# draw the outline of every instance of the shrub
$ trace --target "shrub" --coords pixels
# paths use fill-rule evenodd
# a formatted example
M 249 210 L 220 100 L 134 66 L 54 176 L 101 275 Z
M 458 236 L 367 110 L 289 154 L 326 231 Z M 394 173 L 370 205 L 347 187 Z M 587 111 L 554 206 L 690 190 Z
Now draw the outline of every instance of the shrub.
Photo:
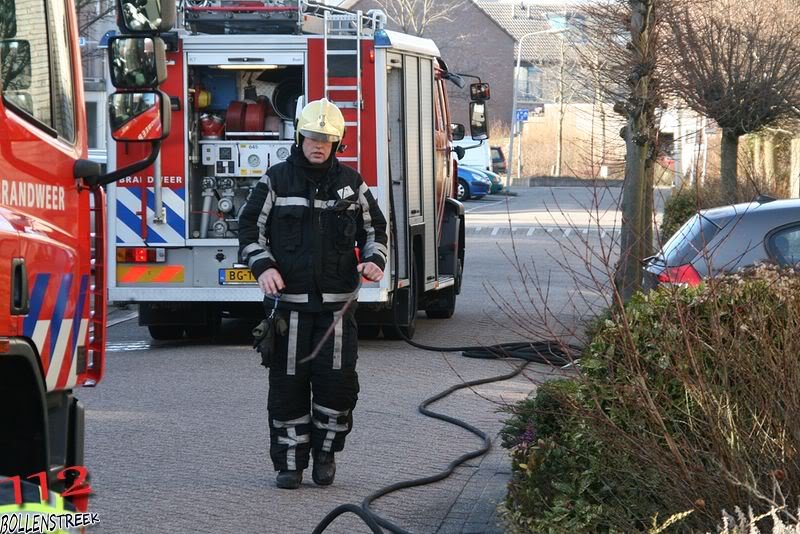
M 714 531 L 721 511 L 750 506 L 759 515 L 782 505 L 797 511 L 800 492 L 800 352 L 800 275 L 764 265 L 745 273 L 718 278 L 698 288 L 666 288 L 634 297 L 626 307 L 604 322 L 581 357 L 581 375 L 571 384 L 561 381 L 541 386 L 536 396 L 513 409 L 504 434 L 504 444 L 511 448 L 513 474 L 506 503 L 507 516 L 513 532 L 641 532 L 653 525 L 653 518 L 694 510 L 670 529 L 684 531 Z M 773 524 L 768 515 L 760 524 Z

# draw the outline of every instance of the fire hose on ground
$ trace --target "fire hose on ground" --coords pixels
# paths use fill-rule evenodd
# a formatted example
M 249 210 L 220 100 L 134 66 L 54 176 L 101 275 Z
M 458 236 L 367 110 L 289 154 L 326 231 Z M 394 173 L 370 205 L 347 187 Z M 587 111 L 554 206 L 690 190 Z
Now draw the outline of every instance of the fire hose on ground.
M 581 352 L 581 347 L 553 341 L 517 342 L 486 346 L 439 347 L 426 345 L 412 341 L 400 330 L 396 313 L 392 313 L 395 327 L 405 342 L 416 348 L 436 352 L 461 352 L 464 357 L 483 359 L 519 359 L 523 363 L 509 373 L 460 383 L 426 399 L 418 405 L 418 411 L 425 416 L 444 421 L 467 430 L 482 440 L 480 448 L 462 455 L 450 462 L 446 468 L 439 472 L 429 476 L 395 483 L 381 488 L 367 496 L 360 505 L 350 503 L 339 506 L 330 511 L 314 529 L 313 534 L 321 534 L 337 518 L 346 513 L 353 513 L 363 520 L 373 533 L 382 534 L 384 529 L 396 534 L 412 534 L 400 526 L 380 516 L 371 509 L 371 504 L 378 499 L 391 493 L 404 489 L 431 484 L 448 478 L 458 466 L 469 460 L 485 455 L 491 449 L 491 438 L 483 431 L 460 419 L 430 410 L 429 406 L 459 390 L 485 384 L 507 380 L 517 376 L 531 363 L 541 363 L 558 367 L 562 367 L 573 364 Z M 391 209 L 391 225 L 394 271 L 398 272 L 398 263 L 395 210 Z M 398 281 L 395 275 L 393 283 L 394 295 L 398 288 Z M 390 204 L 394 207 L 394 198 L 390 187 Z M 334 330 L 332 326 L 326 337 Z

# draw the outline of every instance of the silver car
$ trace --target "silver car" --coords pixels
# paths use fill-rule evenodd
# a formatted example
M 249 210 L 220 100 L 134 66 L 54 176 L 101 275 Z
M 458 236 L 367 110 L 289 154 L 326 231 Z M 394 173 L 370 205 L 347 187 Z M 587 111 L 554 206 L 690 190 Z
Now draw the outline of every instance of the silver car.
M 660 284 L 674 284 L 697 285 L 704 278 L 731 272 L 762 262 L 770 262 L 782 265 L 794 265 L 800 262 L 800 199 L 777 200 L 767 197 L 760 197 L 755 202 L 731 205 L 701 211 L 686 222 L 664 245 L 658 254 L 644 260 L 644 288 L 652 288 Z

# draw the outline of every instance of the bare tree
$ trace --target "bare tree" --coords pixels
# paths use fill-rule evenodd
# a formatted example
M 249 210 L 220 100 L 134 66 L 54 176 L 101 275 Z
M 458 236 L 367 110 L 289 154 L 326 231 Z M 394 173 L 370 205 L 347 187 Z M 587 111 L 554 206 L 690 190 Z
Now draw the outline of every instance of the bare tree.
M 673 92 L 697 113 L 715 120 L 722 129 L 721 175 L 724 198 L 727 202 L 735 202 L 737 185 L 739 137 L 760 130 L 784 118 L 795 114 L 800 98 L 800 32 L 795 2 L 788 0 L 767 0 L 756 4 L 745 0 L 723 0 L 710 2 L 676 5 L 669 19 L 673 52 L 670 56 L 673 69 L 668 83 Z
M 76 12 L 78 13 L 79 25 L 79 35 L 84 36 L 89 35 L 93 27 L 99 22 L 109 20 L 115 14 L 115 2 L 106 0 L 76 0 Z
M 96 72 L 100 67 L 99 59 L 103 56 L 104 50 L 97 47 L 96 42 L 100 37 L 99 33 L 106 27 L 104 23 L 112 21 L 116 11 L 114 0 L 76 0 L 76 9 L 80 36 L 85 38 L 88 42 L 81 50 L 84 72 L 85 76 L 97 76 Z
M 432 24 L 439 22 L 451 22 L 451 16 L 464 6 L 467 0 L 376 0 L 389 19 L 405 33 L 423 37 Z
M 626 143 L 625 170 L 622 201 L 622 223 L 619 243 L 620 253 L 615 276 L 615 283 L 620 297 L 626 302 L 641 286 L 641 260 L 650 254 L 652 248 L 653 202 L 653 177 L 658 150 L 656 119 L 656 109 L 662 106 L 659 69 L 660 49 L 663 43 L 660 35 L 661 20 L 656 13 L 668 0 L 604 0 L 589 8 L 584 34 L 591 44 L 584 56 L 586 63 L 592 66 L 595 76 L 604 80 L 599 85 L 606 97 L 614 102 L 614 109 L 626 122 L 620 133 Z M 597 58 L 604 58 L 601 64 Z
M 574 64 L 568 64 L 568 58 L 566 52 L 567 43 L 563 37 L 560 39 L 559 56 L 558 89 L 557 98 L 559 105 L 559 112 L 557 142 L 556 159 L 554 176 L 562 176 L 563 147 L 563 134 L 567 105 L 571 102 L 577 91 L 577 87 L 567 81 L 567 70 L 574 70 Z

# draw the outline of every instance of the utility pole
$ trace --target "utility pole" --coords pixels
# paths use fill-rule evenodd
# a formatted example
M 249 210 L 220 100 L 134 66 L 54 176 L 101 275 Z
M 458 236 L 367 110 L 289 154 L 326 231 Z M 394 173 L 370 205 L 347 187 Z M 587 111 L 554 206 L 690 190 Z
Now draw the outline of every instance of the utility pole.
M 518 77 L 521 63 L 522 47 L 525 40 L 531 36 L 555 33 L 564 33 L 566 29 L 547 30 L 532 32 L 525 34 L 519 39 L 517 47 L 516 67 L 514 73 L 512 88 L 512 104 L 511 119 L 510 123 L 511 127 L 511 132 L 509 144 L 507 168 L 508 169 L 513 169 L 514 146 L 514 134 L 517 122 L 516 119 L 517 101 L 518 85 Z M 511 171 L 507 169 L 505 191 L 510 191 L 510 179 Z

